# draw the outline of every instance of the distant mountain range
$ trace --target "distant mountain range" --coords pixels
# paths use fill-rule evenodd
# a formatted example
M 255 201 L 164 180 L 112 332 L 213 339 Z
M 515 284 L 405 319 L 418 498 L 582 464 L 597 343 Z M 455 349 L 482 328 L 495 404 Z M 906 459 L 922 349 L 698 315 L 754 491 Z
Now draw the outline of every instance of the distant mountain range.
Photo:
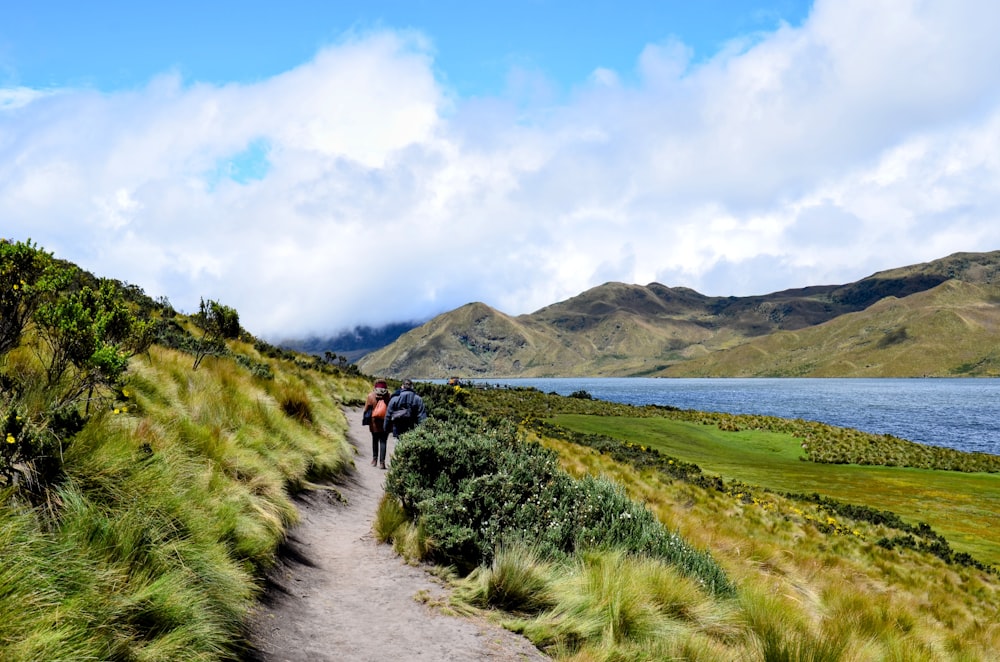
M 1000 251 L 985 253 L 958 253 L 935 261 L 879 272 L 851 284 L 806 287 L 751 297 L 709 297 L 685 287 L 673 288 L 656 283 L 644 286 L 610 282 L 527 315 L 509 316 L 482 303 L 471 303 L 438 316 L 359 359 L 358 366 L 365 374 L 422 378 L 465 378 L 571 376 L 808 376 L 872 377 L 933 376 L 1000 376 Z

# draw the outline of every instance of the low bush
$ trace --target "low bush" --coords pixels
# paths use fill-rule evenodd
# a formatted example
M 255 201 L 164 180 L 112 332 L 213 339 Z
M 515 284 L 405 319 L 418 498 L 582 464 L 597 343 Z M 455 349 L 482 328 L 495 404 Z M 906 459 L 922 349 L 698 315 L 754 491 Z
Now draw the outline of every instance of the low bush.
M 667 560 L 715 594 L 728 595 L 735 589 L 709 554 L 695 549 L 675 534 L 668 532 L 647 508 L 630 500 L 623 489 L 610 481 L 588 477 L 577 481 L 559 467 L 554 452 L 522 440 L 511 424 L 473 426 L 430 420 L 402 438 L 396 447 L 392 468 L 386 480 L 386 491 L 398 499 L 409 516 L 420 522 L 432 542 L 432 559 L 466 573 L 493 560 L 496 550 L 506 546 L 526 545 L 536 549 L 543 558 L 564 559 L 589 549 L 620 549 Z

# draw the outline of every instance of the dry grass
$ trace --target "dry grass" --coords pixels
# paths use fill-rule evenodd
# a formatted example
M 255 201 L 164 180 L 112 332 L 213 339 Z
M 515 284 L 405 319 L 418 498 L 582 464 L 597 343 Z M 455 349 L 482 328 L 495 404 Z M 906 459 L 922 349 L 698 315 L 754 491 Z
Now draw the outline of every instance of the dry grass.
M 575 474 L 602 474 L 626 486 L 632 498 L 646 502 L 662 520 L 694 544 L 708 548 L 739 585 L 739 597 L 724 616 L 712 615 L 719 606 L 685 599 L 686 609 L 703 609 L 710 615 L 654 637 L 659 643 L 636 654 L 638 659 L 654 659 L 664 636 L 670 643 L 670 655 L 683 657 L 695 642 L 714 653 L 689 659 L 806 660 L 992 660 L 1000 645 L 1000 579 L 972 568 L 947 565 L 935 557 L 912 550 L 886 550 L 873 543 L 886 531 L 869 524 L 839 519 L 834 534 L 822 531 L 825 515 L 778 496 L 748 501 L 618 464 L 592 450 L 554 439 L 543 442 L 559 452 L 565 468 Z M 580 603 L 604 604 L 609 614 L 642 613 L 608 588 L 604 593 L 578 588 Z M 555 648 L 556 658 L 569 660 L 620 659 L 607 648 L 608 633 L 617 631 L 604 620 L 605 633 L 594 650 Z M 643 632 L 641 616 L 635 615 L 633 630 Z M 527 633 L 539 636 L 538 625 L 522 626 Z M 643 582 L 654 583 L 654 573 L 645 570 Z M 625 577 L 627 572 L 617 568 L 606 576 Z M 585 639 L 586 625 L 581 625 L 576 637 Z M 720 620 L 713 630 L 712 618 Z

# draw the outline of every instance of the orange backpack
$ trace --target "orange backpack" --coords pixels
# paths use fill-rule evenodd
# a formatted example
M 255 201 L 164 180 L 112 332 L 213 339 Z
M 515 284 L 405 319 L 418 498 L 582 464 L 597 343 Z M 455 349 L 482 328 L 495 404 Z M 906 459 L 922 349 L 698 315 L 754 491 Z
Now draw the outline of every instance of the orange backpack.
M 387 411 L 387 405 L 385 399 L 379 398 L 376 403 L 373 410 L 372 415 L 373 418 L 380 418 L 384 419 L 386 415 Z

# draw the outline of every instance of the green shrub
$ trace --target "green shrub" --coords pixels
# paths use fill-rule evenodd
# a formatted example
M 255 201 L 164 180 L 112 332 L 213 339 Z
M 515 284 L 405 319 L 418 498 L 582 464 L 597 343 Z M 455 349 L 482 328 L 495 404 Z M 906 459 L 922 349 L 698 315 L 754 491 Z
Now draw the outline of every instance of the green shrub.
M 407 514 L 420 522 L 433 544 L 432 559 L 468 573 L 481 564 L 492 562 L 496 550 L 508 546 L 525 545 L 536 549 L 544 558 L 563 559 L 587 549 L 621 549 L 665 559 L 699 581 L 710 592 L 729 595 L 735 590 L 721 569 L 708 554 L 694 549 L 678 536 L 667 531 L 647 508 L 630 500 L 622 488 L 607 480 L 588 478 L 576 480 L 559 468 L 554 452 L 522 440 L 511 423 L 490 428 L 430 420 L 402 438 L 395 450 L 393 465 L 386 482 L 386 491 L 398 499 Z
M 199 305 L 199 311 L 192 319 L 204 332 L 196 349 L 193 369 L 197 369 L 206 356 L 211 355 L 222 354 L 226 352 L 225 340 L 238 338 L 241 331 L 238 313 L 235 309 L 210 299 L 206 301 L 202 299 Z

